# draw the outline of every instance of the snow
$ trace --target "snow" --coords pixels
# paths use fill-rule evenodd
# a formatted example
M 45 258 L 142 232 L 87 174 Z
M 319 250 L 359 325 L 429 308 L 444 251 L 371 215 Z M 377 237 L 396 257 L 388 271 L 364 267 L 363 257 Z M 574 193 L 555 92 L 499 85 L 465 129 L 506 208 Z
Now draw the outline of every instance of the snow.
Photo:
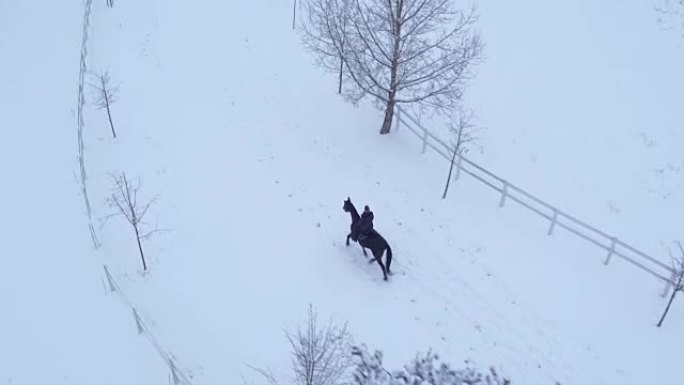
M 448 199 L 440 200 L 448 165 L 433 153 L 420 155 L 420 143 L 405 130 L 379 137 L 382 114 L 365 104 L 353 108 L 335 94 L 335 78 L 319 71 L 291 28 L 291 2 L 190 2 L 170 1 L 93 3 L 88 69 L 108 72 L 122 86 L 111 113 L 119 138 L 112 140 L 105 113 L 85 104 L 85 141 L 90 199 L 96 224 L 109 213 L 110 173 L 120 171 L 142 179 L 141 199 L 159 198 L 150 210 L 149 225 L 169 230 L 144 243 L 151 271 L 143 275 L 133 235 L 123 222 L 112 219 L 97 231 L 103 247 L 93 251 L 77 180 L 76 98 L 83 3 L 43 4 L 41 10 L 13 0 L 0 3 L 0 57 L 0 106 L 0 123 L 7 128 L 0 159 L 7 186 L 1 192 L 6 207 L 2 230 L 4 262 L 0 275 L 0 344 L 0 383 L 109 383 L 146 384 L 168 381 L 168 369 L 144 336 L 138 335 L 130 310 L 104 287 L 102 264 L 106 265 L 156 337 L 195 384 L 262 382 L 246 365 L 269 366 L 285 378 L 289 372 L 288 345 L 282 329 L 296 327 L 312 303 L 322 316 L 347 321 L 355 340 L 384 351 L 386 367 L 397 368 L 431 347 L 455 368 L 467 358 L 481 367 L 495 366 L 518 384 L 678 384 L 678 349 L 684 341 L 682 304 L 676 300 L 662 329 L 654 326 L 666 303 L 658 280 L 618 260 L 603 266 L 604 252 L 559 229 L 547 237 L 548 222 L 511 203 L 499 208 L 499 195 L 465 175 L 451 186 Z M 678 38 L 661 29 L 648 2 L 580 1 L 563 4 L 529 0 L 480 4 L 481 24 L 488 56 L 467 96 L 485 128 L 477 161 L 544 199 L 666 261 L 668 243 L 680 236 L 682 139 L 676 127 L 682 120 L 677 98 L 684 82 Z M 368 203 L 376 214 L 375 226 L 394 248 L 393 275 L 386 284 L 377 265 L 367 264 L 358 245 L 343 246 L 350 222 L 341 205 L 348 195 L 358 207 Z
M 480 161 L 545 199 L 622 239 L 628 240 L 647 252 L 667 259 L 666 244 L 681 237 L 682 218 L 673 207 L 682 207 L 681 153 L 684 148 L 680 129 L 682 114 L 678 98 L 684 85 L 684 80 L 679 69 L 684 58 L 680 35 L 664 32 L 653 3 L 648 1 L 576 1 L 560 4 L 539 0 L 520 2 L 484 2 L 480 4 L 481 26 L 487 45 L 487 57 L 471 90 L 470 101 L 477 108 L 486 131 L 483 146 L 487 151 Z
M 114 298 L 106 295 L 102 283 L 102 265 L 93 252 L 84 222 L 84 208 L 75 179 L 76 140 L 74 104 L 76 97 L 75 74 L 80 46 L 81 8 L 46 3 L 41 12 L 20 2 L 3 2 L 0 6 L 0 54 L 3 58 L 0 68 L 0 101 L 4 107 L 0 116 L 4 136 L 0 150 L 0 165 L 4 181 L 1 195 L 3 203 L 3 223 L 0 227 L 3 259 L 0 274 L 0 303 L 2 307 L 0 322 L 0 384 L 107 384 L 164 382 L 168 374 L 149 344 L 138 336 L 129 312 Z

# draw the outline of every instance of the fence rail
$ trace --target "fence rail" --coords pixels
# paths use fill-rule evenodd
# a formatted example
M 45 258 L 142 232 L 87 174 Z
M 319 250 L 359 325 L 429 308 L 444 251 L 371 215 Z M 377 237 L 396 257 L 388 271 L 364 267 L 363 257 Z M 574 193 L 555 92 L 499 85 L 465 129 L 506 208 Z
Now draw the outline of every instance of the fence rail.
M 110 273 L 108 267 L 104 265 L 105 278 L 107 282 L 106 287 L 108 292 L 116 293 L 118 297 L 125 305 L 131 309 L 132 314 L 138 333 L 145 336 L 152 345 L 169 368 L 169 372 L 170 382 L 174 385 L 192 385 L 185 374 L 177 367 L 175 362 L 171 355 L 165 350 L 154 336 L 150 329 L 140 316 L 134 305 L 128 299 L 123 292 Z
M 88 70 L 86 61 L 88 52 L 87 46 L 89 37 L 88 33 L 92 11 L 92 0 L 86 0 L 85 5 L 82 28 L 82 38 L 79 65 L 78 98 L 77 113 L 78 160 L 80 172 L 79 179 L 81 190 L 85 205 L 89 229 L 94 248 L 97 250 L 100 246 L 93 221 L 93 216 L 87 186 L 87 174 L 85 162 L 85 155 L 84 134 L 85 124 L 84 117 L 85 93 L 85 78 Z
M 560 227 L 594 245 L 602 249 L 607 253 L 604 262 L 605 266 L 610 262 L 613 256 L 619 257 L 662 281 L 666 284 L 663 295 L 667 294 L 673 283 L 672 279 L 674 271 L 671 267 L 655 258 L 623 241 L 563 211 L 488 170 L 462 155 L 458 153 L 455 165 L 455 180 L 459 179 L 461 173 L 465 173 L 502 195 L 498 206 L 503 207 L 507 199 L 513 201 L 549 221 L 548 235 L 552 235 L 556 228 Z M 431 148 L 448 161 L 452 161 L 453 147 L 448 144 L 421 125 L 419 121 L 398 105 L 395 117 L 395 130 L 399 130 L 405 127 L 413 134 L 422 141 L 422 153 L 426 152 L 427 148 Z

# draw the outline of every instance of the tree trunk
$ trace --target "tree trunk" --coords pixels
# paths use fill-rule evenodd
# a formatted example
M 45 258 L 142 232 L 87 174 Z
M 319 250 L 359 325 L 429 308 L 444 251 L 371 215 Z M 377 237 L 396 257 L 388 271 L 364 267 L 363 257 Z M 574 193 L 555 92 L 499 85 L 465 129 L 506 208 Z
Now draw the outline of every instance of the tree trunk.
M 136 238 L 139 249 L 140 254 L 144 270 L 145 272 L 147 269 L 146 262 L 141 244 L 139 232 L 136 226 L 135 228 L 134 226 Z
M 442 199 L 445 199 L 446 197 L 453 169 L 455 159 L 460 149 L 460 146 L 462 142 L 463 127 L 464 126 L 460 124 L 457 138 L 456 143 L 451 160 L 451 162 L 449 170 L 448 177 L 443 195 Z
M 341 57 L 340 59 L 339 78 L 338 90 L 338 94 L 341 94 L 342 89 L 343 73 L 344 60 Z
M 449 170 L 444 192 L 442 198 L 443 199 L 445 199 L 447 195 L 448 190 L 451 178 L 455 160 L 457 154 L 458 148 L 455 148 L 452 156 Z
M 106 109 L 107 109 L 108 116 L 112 133 L 114 138 L 116 139 L 116 133 L 113 124 L 110 112 L 109 104 L 107 103 Z
M 339 77 L 338 94 L 341 94 L 342 88 L 343 75 L 344 63 L 345 52 L 346 40 L 346 26 L 348 18 L 348 13 L 347 5 L 344 5 L 343 13 L 342 34 L 342 39 L 340 47 L 340 58 Z
M 390 95 L 390 99 L 387 103 L 384 120 L 380 133 L 381 135 L 388 134 L 390 131 L 394 114 L 395 100 L 393 95 Z
M 295 29 L 296 21 L 296 14 L 297 0 L 294 0 L 293 5 L 293 12 L 292 27 L 293 31 Z
M 674 299 L 678 290 L 674 289 L 672 294 L 667 306 L 658 324 L 657 323 L 657 327 L 661 327 L 662 323 L 663 323 L 665 318 Z
M 394 108 L 396 103 L 396 97 L 398 85 L 397 82 L 397 77 L 399 62 L 401 54 L 400 50 L 402 37 L 401 35 L 401 31 L 403 15 L 403 0 L 399 0 L 396 9 L 396 13 L 393 20 L 394 24 L 393 36 L 394 42 L 392 54 L 392 58 L 390 72 L 390 85 L 388 94 L 388 98 L 384 121 L 380 133 L 381 135 L 390 133 L 394 112 Z

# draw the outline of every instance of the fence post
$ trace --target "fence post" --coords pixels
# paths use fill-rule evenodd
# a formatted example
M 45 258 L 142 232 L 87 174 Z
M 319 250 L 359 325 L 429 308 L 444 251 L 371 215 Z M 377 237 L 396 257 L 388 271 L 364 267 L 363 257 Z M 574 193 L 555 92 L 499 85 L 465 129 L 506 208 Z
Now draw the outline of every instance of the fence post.
M 611 246 L 609 250 L 605 262 L 604 260 L 604 265 L 608 265 L 612 256 L 615 252 L 615 249 L 617 240 L 615 237 L 611 237 Z
M 428 137 L 428 133 L 427 129 L 423 128 L 423 142 L 422 149 L 421 153 L 424 154 L 426 153 Z
M 457 180 L 459 179 L 462 165 L 462 156 L 459 152 L 458 156 L 457 167 L 456 169 L 455 180 Z
M 674 283 L 677 277 L 677 273 L 676 271 L 672 271 L 669 280 L 666 280 L 666 284 L 662 291 L 661 295 L 664 299 L 669 293 L 670 289 L 674 287 Z
M 502 191 L 502 194 L 500 202 L 499 207 L 503 207 L 507 196 L 508 194 L 508 187 L 509 185 L 507 181 L 502 182 L 504 183 Z
M 172 380 L 174 385 L 178 385 L 181 384 L 180 378 L 178 376 L 176 367 L 172 360 L 169 360 L 169 365 L 171 373 Z
M 113 283 L 113 279 L 110 274 L 106 265 L 102 266 L 104 267 L 105 275 L 106 275 L 109 286 L 109 288 L 111 292 L 115 292 L 116 290 L 116 288 Z
M 552 235 L 553 232 L 557 222 L 558 216 L 558 210 L 554 208 L 553 210 L 553 214 L 551 223 L 548 231 L 548 235 Z
M 667 282 L 666 280 L 666 284 L 661 293 L 661 297 L 665 298 L 669 293 L 672 285 L 671 281 L 668 280 Z
M 134 318 L 136 322 L 137 329 L 139 334 L 141 334 L 143 333 L 143 329 L 140 318 L 135 308 L 131 307 Z

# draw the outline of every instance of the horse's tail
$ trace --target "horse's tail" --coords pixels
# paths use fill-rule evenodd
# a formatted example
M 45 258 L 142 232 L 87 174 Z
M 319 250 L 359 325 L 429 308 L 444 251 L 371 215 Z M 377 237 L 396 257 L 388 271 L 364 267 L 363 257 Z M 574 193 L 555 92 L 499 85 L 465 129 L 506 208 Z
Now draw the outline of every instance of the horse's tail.
M 390 267 L 393 255 L 391 247 L 387 243 L 386 265 L 386 267 L 389 272 L 390 268 Z

